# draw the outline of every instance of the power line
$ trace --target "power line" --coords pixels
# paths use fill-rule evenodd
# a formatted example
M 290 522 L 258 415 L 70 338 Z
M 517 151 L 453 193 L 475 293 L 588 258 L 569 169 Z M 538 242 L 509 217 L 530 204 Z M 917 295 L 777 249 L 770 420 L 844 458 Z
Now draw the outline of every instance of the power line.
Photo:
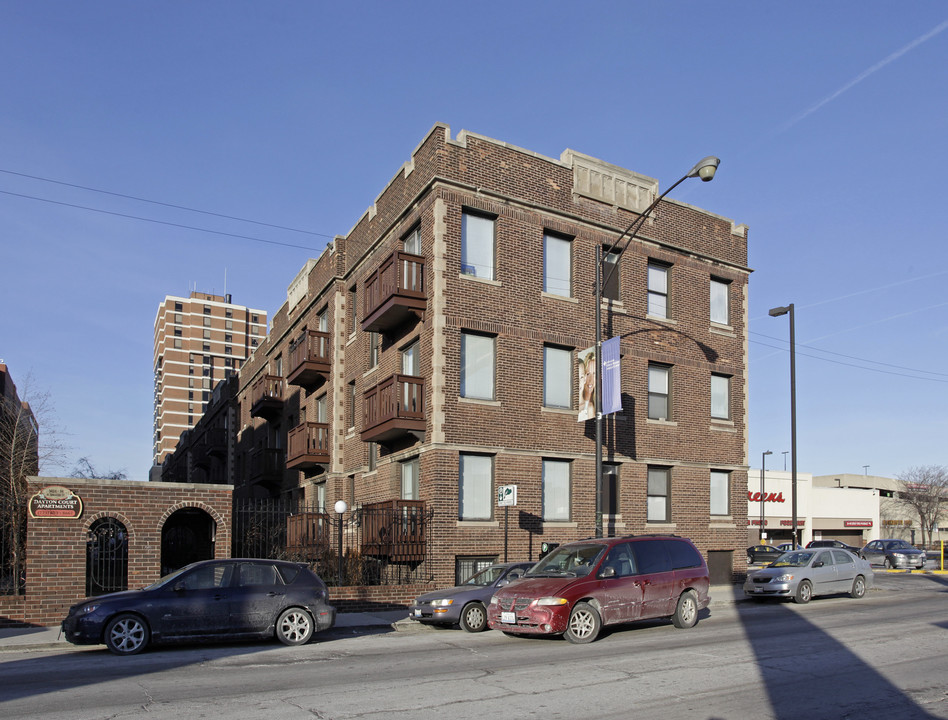
M 84 210 L 130 219 L 164 225 L 178 228 L 236 238 L 316 252 L 322 252 L 323 249 L 289 243 L 203 228 L 148 218 L 99 209 L 90 207 L 37 197 L 23 194 L 0 190 L 2 194 Z
M 0 172 L 7 174 L 98 193 L 152 204 L 226 219 L 249 223 L 272 228 L 333 239 L 332 235 L 263 222 L 174 204 L 139 197 L 90 187 L 4 169 L 0 169 Z

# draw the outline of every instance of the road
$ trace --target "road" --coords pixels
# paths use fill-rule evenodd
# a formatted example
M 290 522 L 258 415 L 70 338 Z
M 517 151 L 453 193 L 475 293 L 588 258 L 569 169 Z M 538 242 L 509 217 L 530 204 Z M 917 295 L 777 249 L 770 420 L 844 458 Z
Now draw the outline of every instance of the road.
M 948 718 L 948 580 L 943 576 L 877 576 L 878 588 L 859 601 L 846 597 L 818 598 L 804 606 L 787 603 L 746 603 L 712 607 L 692 630 L 677 630 L 669 622 L 650 622 L 609 630 L 592 645 L 576 646 L 559 639 L 511 638 L 495 631 L 474 635 L 450 629 L 402 633 L 331 633 L 299 649 L 265 643 L 157 649 L 129 658 L 118 658 L 99 648 L 2 653 L 0 657 L 0 714 L 2 718 L 62 720 L 153 718 L 323 719 L 330 720 L 537 718 L 695 719 Z

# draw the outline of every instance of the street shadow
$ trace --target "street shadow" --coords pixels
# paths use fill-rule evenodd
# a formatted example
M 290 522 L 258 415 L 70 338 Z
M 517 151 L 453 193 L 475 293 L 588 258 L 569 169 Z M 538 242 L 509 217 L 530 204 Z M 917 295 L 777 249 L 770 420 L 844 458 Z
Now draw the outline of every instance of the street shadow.
M 781 720 L 797 720 L 801 718 L 836 718 L 859 717 L 920 719 L 934 718 L 902 690 L 840 642 L 806 618 L 807 610 L 831 598 L 815 598 L 809 606 L 801 606 L 779 601 L 766 603 L 770 612 L 760 613 L 763 603 L 743 602 L 736 605 L 747 640 L 755 655 L 763 686 L 770 700 L 770 713 L 762 707 L 760 715 Z M 808 659 L 801 664 L 801 656 Z

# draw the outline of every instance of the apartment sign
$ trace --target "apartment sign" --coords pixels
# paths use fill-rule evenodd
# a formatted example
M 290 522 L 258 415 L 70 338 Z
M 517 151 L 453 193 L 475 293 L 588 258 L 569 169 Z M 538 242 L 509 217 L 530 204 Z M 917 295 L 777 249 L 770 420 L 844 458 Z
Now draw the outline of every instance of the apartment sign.
M 47 486 L 31 497 L 29 504 L 29 513 L 32 518 L 42 518 L 75 519 L 80 517 L 82 513 L 82 500 L 69 489 L 63 486 Z

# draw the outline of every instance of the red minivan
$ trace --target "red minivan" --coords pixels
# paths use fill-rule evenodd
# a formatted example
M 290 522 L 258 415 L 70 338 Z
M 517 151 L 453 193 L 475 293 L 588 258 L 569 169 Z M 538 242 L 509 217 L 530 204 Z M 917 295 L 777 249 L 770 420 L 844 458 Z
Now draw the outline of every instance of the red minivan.
M 488 626 L 512 635 L 543 634 L 563 634 L 572 643 L 587 643 L 595 640 L 603 626 L 668 616 L 677 628 L 690 628 L 696 624 L 699 611 L 709 605 L 709 572 L 703 557 L 689 539 L 671 535 L 643 535 L 617 538 L 588 539 L 561 546 L 544 557 L 518 580 L 502 588 L 492 597 L 488 612 Z

